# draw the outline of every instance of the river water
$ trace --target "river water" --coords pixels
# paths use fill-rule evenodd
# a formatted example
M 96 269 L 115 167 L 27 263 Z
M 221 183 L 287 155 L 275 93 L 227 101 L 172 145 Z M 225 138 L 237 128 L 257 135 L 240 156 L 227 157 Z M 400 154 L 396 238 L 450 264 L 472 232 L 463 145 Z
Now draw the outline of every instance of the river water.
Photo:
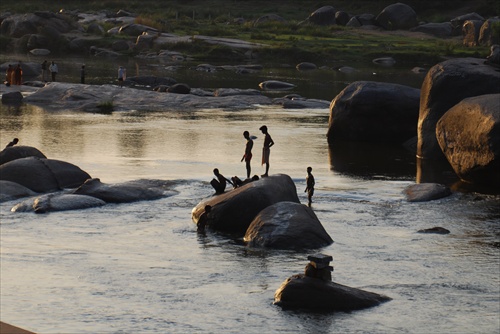
M 73 163 L 103 182 L 112 183 L 145 178 L 173 180 L 177 195 L 159 200 L 126 204 L 109 204 L 103 207 L 77 211 L 37 214 L 9 212 L 16 201 L 0 204 L 1 290 L 1 320 L 41 333 L 498 333 L 500 325 L 500 196 L 456 192 L 448 198 L 424 203 L 407 203 L 402 194 L 403 189 L 417 180 L 415 157 L 403 149 L 371 146 L 369 159 L 363 159 L 367 148 L 345 152 L 329 149 L 326 139 L 329 109 L 286 110 L 275 107 L 256 107 L 250 110 L 187 110 L 180 112 L 114 112 L 108 115 L 46 110 L 33 106 L 10 107 L 1 105 L 1 146 L 17 136 L 21 144 L 37 147 L 48 157 Z M 244 130 L 256 136 L 252 175 L 265 172 L 258 159 L 263 137 L 257 128 L 267 125 L 276 144 L 271 151 L 271 174 L 284 173 L 293 177 L 302 204 L 307 202 L 304 191 L 307 166 L 312 166 L 317 185 L 312 208 L 335 243 L 318 251 L 334 256 L 334 282 L 390 296 L 392 300 L 374 308 L 348 313 L 321 313 L 283 310 L 273 304 L 273 294 L 285 279 L 303 271 L 311 252 L 250 249 L 239 240 L 208 231 L 206 235 L 199 235 L 191 219 L 191 210 L 199 201 L 213 194 L 210 183 L 215 166 L 226 176 L 245 176 L 245 166 L 240 160 L 245 148 Z M 449 235 L 419 234 L 418 230 L 435 226 L 447 227 Z M 349 80 L 330 73 L 331 81 L 343 88 Z M 314 98 L 332 99 L 340 89 L 331 87 L 331 98 L 323 91 Z

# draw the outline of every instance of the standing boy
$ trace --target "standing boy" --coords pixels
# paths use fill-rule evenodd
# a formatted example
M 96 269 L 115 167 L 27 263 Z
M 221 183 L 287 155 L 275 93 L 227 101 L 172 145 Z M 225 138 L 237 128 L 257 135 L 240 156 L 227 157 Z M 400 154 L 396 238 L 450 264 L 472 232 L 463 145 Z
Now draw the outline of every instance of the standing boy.
M 246 163 L 247 178 L 250 178 L 251 170 L 251 166 L 250 164 L 252 156 L 253 140 L 251 139 L 248 131 L 244 131 L 243 135 L 244 137 L 247 141 L 245 149 L 245 152 L 241 160 L 242 163 L 244 159 Z
M 267 126 L 264 125 L 259 128 L 265 136 L 264 140 L 262 158 L 262 164 L 266 164 L 266 169 L 265 174 L 262 175 L 262 177 L 267 177 L 270 165 L 269 166 L 270 149 L 274 144 L 274 142 L 268 132 Z
M 312 174 L 312 167 L 307 167 L 306 186 L 305 192 L 309 193 L 308 194 L 308 205 L 310 208 L 312 201 L 312 197 L 314 193 L 315 180 L 313 175 Z

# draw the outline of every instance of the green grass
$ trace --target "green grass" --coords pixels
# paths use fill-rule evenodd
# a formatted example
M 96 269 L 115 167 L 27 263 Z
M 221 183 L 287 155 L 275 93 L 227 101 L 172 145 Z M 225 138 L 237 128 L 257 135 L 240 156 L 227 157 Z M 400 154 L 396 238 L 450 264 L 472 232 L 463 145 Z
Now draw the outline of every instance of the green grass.
M 97 108 L 97 113 L 104 114 L 110 114 L 112 113 L 114 108 L 113 101 L 102 101 L 96 106 Z

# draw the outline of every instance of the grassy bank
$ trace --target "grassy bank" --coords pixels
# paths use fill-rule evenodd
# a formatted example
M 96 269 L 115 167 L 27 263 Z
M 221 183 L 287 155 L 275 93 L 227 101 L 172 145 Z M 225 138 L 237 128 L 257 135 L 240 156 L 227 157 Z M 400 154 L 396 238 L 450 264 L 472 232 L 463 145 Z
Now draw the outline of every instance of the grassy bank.
M 332 62 L 369 59 L 386 56 L 393 56 L 399 61 L 437 62 L 444 57 L 484 57 L 489 54 L 489 48 L 485 47 L 467 48 L 462 46 L 461 38 L 443 39 L 405 32 L 373 32 L 336 26 L 322 27 L 300 24 L 310 13 L 324 5 L 334 5 L 336 9 L 346 11 L 352 14 L 370 13 L 377 15 L 384 7 L 395 2 L 383 0 L 373 1 L 315 1 L 305 0 L 277 1 L 258 0 L 254 1 L 238 0 L 205 0 L 161 1 L 141 0 L 117 1 L 113 0 L 93 1 L 62 0 L 58 1 L 23 1 L 3 0 L 0 4 L 1 12 L 23 13 L 41 10 L 58 11 L 62 9 L 67 12 L 76 11 L 88 12 L 105 10 L 112 14 L 121 9 L 131 12 L 138 16 L 136 22 L 151 26 L 161 31 L 183 35 L 204 35 L 242 39 L 270 46 L 259 51 L 259 59 L 263 61 L 279 60 L 289 62 L 307 61 L 328 65 Z M 416 10 L 420 20 L 443 22 L 462 14 L 476 12 L 486 17 L 497 15 L 500 11 L 500 2 L 487 0 L 467 1 L 439 1 L 413 0 L 404 2 Z M 243 53 L 221 46 L 211 46 L 201 43 L 178 44 L 173 49 L 187 53 L 197 58 L 242 61 L 245 57 Z M 284 23 L 271 22 L 255 26 L 253 20 L 267 14 L 277 14 L 286 19 Z M 235 18 L 243 18 L 245 22 L 238 24 L 231 24 Z M 2 38 L 2 45 L 8 43 Z

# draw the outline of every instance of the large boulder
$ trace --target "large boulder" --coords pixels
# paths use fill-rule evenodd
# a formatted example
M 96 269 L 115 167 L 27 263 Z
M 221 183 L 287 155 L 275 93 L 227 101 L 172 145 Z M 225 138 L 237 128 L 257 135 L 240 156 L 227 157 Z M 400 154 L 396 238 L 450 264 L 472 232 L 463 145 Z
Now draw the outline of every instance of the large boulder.
M 64 161 L 34 157 L 27 157 L 13 160 L 4 164 L 0 165 L 0 180 L 5 180 L 15 182 L 24 186 L 36 192 L 40 193 L 57 191 L 66 188 L 75 188 L 79 186 L 89 179 L 90 175 L 76 166 Z
M 148 200 L 153 200 L 173 195 L 177 192 L 169 191 L 172 182 L 160 180 L 137 180 L 114 184 L 107 184 L 103 183 L 97 178 L 87 180 L 77 189 L 72 193 L 79 195 L 86 195 L 98 198 L 108 203 L 125 203 Z
M 343 11 L 337 11 L 335 14 L 335 23 L 338 25 L 342 26 L 346 26 L 348 23 L 351 17 L 350 16 L 347 12 Z
M 410 87 L 398 84 L 363 81 L 359 81 L 350 84 L 334 98 L 330 106 L 330 113 L 329 126 L 327 134 L 328 142 L 332 143 L 337 140 L 402 143 L 416 135 L 416 124 L 418 117 L 420 90 Z
M 2 180 L 0 180 L 0 203 L 3 202 L 12 200 L 24 197 L 33 196 L 37 194 L 26 187 L 14 182 Z
M 484 21 L 478 20 L 469 20 L 464 23 L 462 27 L 463 39 L 463 45 L 468 47 L 472 47 L 480 45 L 479 44 L 478 40 L 479 42 L 480 31 Z
M 456 30 L 460 29 L 461 30 L 463 25 L 466 21 L 473 20 L 485 21 L 484 17 L 474 12 L 472 12 L 462 15 L 461 15 L 450 20 L 450 22 Z
M 304 309 L 322 311 L 343 311 L 347 312 L 376 306 L 384 302 L 391 300 L 389 297 L 375 293 L 339 284 L 331 281 L 327 281 L 307 276 L 303 274 L 298 274 L 286 279 L 275 293 L 274 300 L 274 304 L 287 309 Z
M 414 27 L 418 25 L 417 19 L 417 15 L 415 11 L 409 6 L 405 4 L 401 3 L 396 3 L 388 6 L 384 8 L 376 18 L 376 22 L 382 27 L 387 30 L 407 30 Z
M 0 28 L 1 34 L 16 38 L 24 37 L 24 35 L 37 34 L 41 31 L 55 31 L 59 33 L 66 33 L 79 27 L 77 22 L 69 18 L 68 16 L 61 14 L 49 12 L 35 12 L 35 13 L 16 15 L 10 16 L 2 21 Z
M 295 185 L 293 181 L 288 175 L 283 174 L 279 174 L 263 178 L 219 195 L 213 196 L 200 202 L 192 211 L 192 219 L 196 224 L 204 211 L 206 205 L 210 205 L 212 209 L 206 224 L 212 229 L 221 231 L 238 233 L 242 235 L 246 232 L 252 221 L 262 210 L 276 203 L 284 201 L 288 201 L 300 203 Z
M 156 34 L 144 33 L 143 33 L 137 37 L 135 45 L 136 50 L 147 50 L 153 47 L 154 41 L 157 37 Z
M 324 6 L 312 12 L 308 18 L 308 21 L 313 24 L 320 25 L 331 25 L 335 24 L 335 20 L 336 10 L 334 7 L 330 6 Z
M 16 146 L 7 147 L 0 152 L 0 165 L 1 165 L 10 161 L 22 158 L 30 157 L 47 158 L 42 152 L 37 149 L 33 147 L 29 146 L 16 145 Z
M 470 58 L 461 58 L 448 60 L 433 66 L 428 72 L 422 85 L 420 103 L 420 107 L 418 123 L 418 130 L 417 155 L 422 158 L 426 158 L 439 160 L 444 158 L 442 151 L 436 139 L 436 124 L 443 115 L 451 108 L 465 98 L 481 95 L 488 94 L 500 93 L 500 72 L 494 67 L 485 64 L 484 59 Z
M 488 94 L 464 99 L 445 113 L 438 122 L 436 126 L 436 134 L 439 145 L 456 173 L 463 181 L 500 188 L 500 94 Z
M 280 202 L 267 207 L 261 211 L 254 219 L 247 230 L 244 239 L 248 246 L 257 247 L 264 247 L 280 249 L 313 249 L 327 246 L 333 243 L 333 241 L 324 228 L 315 214 L 312 209 L 302 204 L 294 202 Z
M 494 18 L 490 18 L 484 22 L 480 29 L 480 33 L 478 41 L 480 45 L 491 46 L 495 44 L 500 44 L 500 33 L 493 27 L 500 25 L 500 20 L 499 16 Z

